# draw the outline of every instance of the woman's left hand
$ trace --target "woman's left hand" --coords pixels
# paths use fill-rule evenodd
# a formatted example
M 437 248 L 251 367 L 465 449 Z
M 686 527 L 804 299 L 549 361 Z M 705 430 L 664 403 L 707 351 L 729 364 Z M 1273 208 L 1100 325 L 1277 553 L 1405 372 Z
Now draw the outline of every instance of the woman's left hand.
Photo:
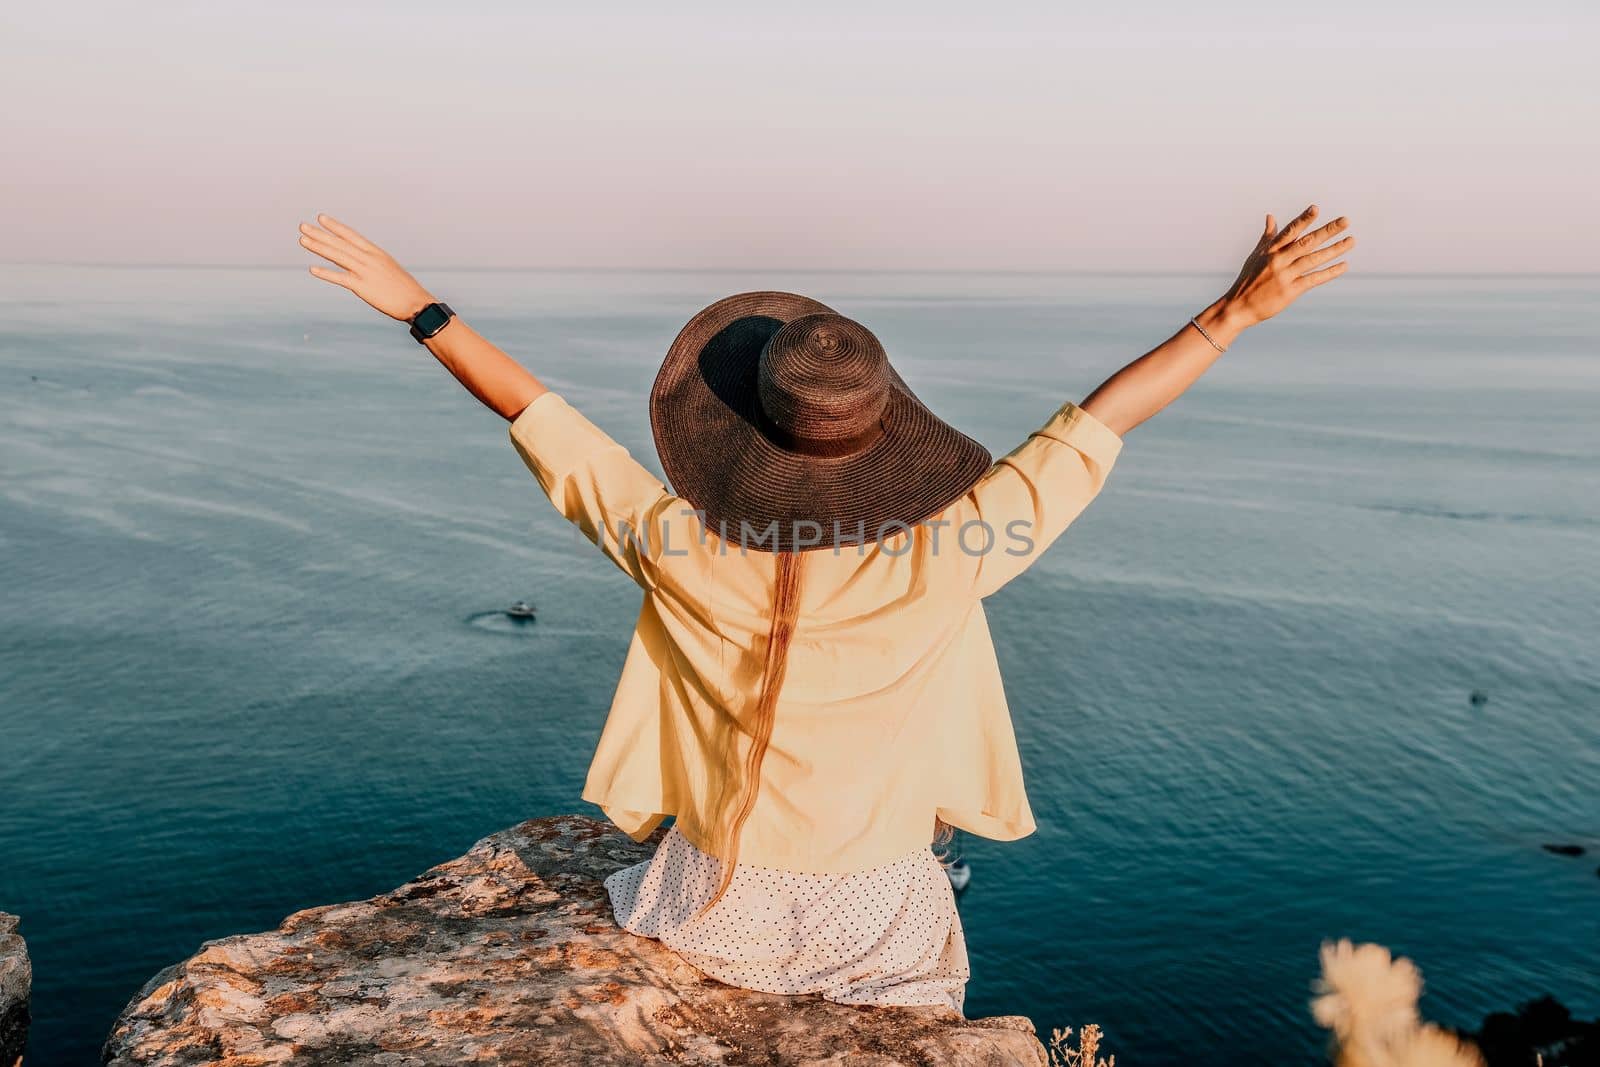
M 389 254 L 352 228 L 324 213 L 316 216 L 319 225 L 301 223 L 299 244 L 344 270 L 336 271 L 320 265 L 309 268 L 312 275 L 349 290 L 380 312 L 400 321 L 408 321 L 435 299 Z

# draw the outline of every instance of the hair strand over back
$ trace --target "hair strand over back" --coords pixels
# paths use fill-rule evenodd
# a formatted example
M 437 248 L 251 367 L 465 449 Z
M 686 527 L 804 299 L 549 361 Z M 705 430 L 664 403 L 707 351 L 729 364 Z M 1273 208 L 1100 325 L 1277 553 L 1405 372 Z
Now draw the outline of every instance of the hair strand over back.
M 772 736 L 779 692 L 786 672 L 788 653 L 798 617 L 801 555 L 793 550 L 775 553 L 774 601 L 764 655 L 763 671 L 751 728 L 751 740 L 745 757 L 740 799 L 723 836 L 720 882 L 714 894 L 696 915 L 703 915 L 721 899 L 731 882 L 736 864 L 742 830 L 753 809 L 759 792 L 761 768 Z

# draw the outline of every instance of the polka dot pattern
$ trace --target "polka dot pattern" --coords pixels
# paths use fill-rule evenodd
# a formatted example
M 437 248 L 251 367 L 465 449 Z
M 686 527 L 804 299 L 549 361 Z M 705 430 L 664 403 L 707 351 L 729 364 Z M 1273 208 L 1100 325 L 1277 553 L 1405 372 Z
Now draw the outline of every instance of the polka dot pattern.
M 718 861 L 698 849 L 673 826 L 651 859 L 613 873 L 604 880 L 618 924 L 632 933 L 658 939 L 712 978 L 748 989 L 782 994 L 819 993 L 826 999 L 844 1004 L 933 1005 L 962 1010 L 969 967 L 964 935 L 949 879 L 929 847 L 887 864 L 848 874 L 799 873 L 739 863 L 725 896 L 700 919 L 694 916 L 715 891 L 721 871 Z

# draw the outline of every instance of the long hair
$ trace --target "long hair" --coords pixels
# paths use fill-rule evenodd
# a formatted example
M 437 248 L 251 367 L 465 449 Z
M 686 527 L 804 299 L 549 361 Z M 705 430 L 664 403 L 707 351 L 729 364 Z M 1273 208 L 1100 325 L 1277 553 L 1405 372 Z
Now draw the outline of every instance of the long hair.
M 772 736 L 778 697 L 786 669 L 789 648 L 798 618 L 801 557 L 796 551 L 775 552 L 775 575 L 773 605 L 764 654 L 763 670 L 750 732 L 751 738 L 745 759 L 739 801 L 724 831 L 716 836 L 723 840 L 720 882 L 714 894 L 696 915 L 703 915 L 722 898 L 733 878 L 742 830 L 753 809 L 759 792 L 761 768 Z
M 936 815 L 934 823 L 934 834 L 930 845 L 942 866 L 948 867 L 953 861 L 943 849 L 951 843 L 954 837 L 955 827 Z

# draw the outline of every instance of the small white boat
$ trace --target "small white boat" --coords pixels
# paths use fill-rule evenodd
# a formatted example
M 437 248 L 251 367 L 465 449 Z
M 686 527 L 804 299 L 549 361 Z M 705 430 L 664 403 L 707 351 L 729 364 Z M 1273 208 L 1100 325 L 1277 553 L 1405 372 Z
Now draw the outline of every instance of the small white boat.
M 947 875 L 954 890 L 961 891 L 967 887 L 971 878 L 971 868 L 964 859 L 957 859 L 946 868 Z
M 509 617 L 518 620 L 532 620 L 536 618 L 535 608 L 530 604 L 519 599 L 503 612 Z

